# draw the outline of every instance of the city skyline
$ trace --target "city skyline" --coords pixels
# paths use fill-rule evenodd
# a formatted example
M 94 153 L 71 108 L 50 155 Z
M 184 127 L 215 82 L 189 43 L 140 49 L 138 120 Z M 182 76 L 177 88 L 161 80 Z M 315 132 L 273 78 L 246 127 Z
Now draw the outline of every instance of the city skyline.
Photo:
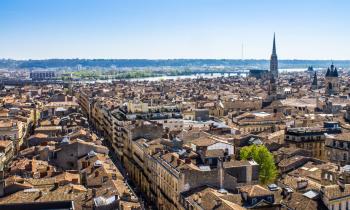
M 283 4 L 277 1 L 271 0 L 262 3 L 258 1 L 237 1 L 233 2 L 225 0 L 215 1 L 161 1 L 157 0 L 145 1 L 103 1 L 103 5 L 98 1 L 31 1 L 17 0 L 13 1 L 1 1 L 0 6 L 0 25 L 2 29 L 0 40 L 0 58 L 21 59 L 78 58 L 149 59 L 242 59 L 269 59 L 271 47 L 271 39 L 275 31 L 280 59 L 296 59 L 345 60 L 350 59 L 350 45 L 347 38 L 350 34 L 350 30 L 346 26 L 346 22 L 350 17 L 346 12 L 348 1 L 310 1 L 306 2 L 298 1 L 288 2 Z

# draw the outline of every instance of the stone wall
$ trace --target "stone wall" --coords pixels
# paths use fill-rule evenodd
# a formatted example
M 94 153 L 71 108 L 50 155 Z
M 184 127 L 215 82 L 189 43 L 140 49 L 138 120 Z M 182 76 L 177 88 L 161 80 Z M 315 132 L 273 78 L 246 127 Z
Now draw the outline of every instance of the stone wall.
M 182 191 L 186 191 L 194 188 L 206 185 L 211 186 L 218 188 L 220 188 L 219 174 L 217 169 L 209 171 L 188 170 L 184 171 L 184 189 L 182 189 Z M 224 188 L 230 190 L 235 190 L 236 188 L 237 179 L 227 173 L 224 173 Z

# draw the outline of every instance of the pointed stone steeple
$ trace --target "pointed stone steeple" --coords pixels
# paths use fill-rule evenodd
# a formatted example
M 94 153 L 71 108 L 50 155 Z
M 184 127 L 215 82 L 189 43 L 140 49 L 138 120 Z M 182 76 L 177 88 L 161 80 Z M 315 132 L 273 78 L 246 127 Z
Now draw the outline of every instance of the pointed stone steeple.
M 275 34 L 274 32 L 273 43 L 272 55 L 276 55 L 277 57 L 276 49 L 275 38 Z
M 272 74 L 276 81 L 277 81 L 278 75 L 278 60 L 276 50 L 276 46 L 275 35 L 274 33 L 273 41 L 273 45 L 272 52 L 270 60 L 270 73 Z
M 273 101 L 277 99 L 277 93 L 278 75 L 278 60 L 276 50 L 275 34 L 274 33 L 273 42 L 272 52 L 271 56 L 270 61 L 269 82 L 268 97 L 263 106 L 266 106 L 264 105 L 269 104 Z

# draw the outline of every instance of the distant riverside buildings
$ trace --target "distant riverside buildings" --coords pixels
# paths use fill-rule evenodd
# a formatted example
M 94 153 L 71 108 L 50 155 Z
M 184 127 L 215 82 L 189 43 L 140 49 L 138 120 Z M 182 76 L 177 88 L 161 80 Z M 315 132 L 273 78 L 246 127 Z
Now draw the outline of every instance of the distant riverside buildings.
M 30 78 L 33 80 L 46 80 L 55 79 L 57 76 L 55 72 L 56 71 L 48 70 L 34 70 L 30 72 Z
M 262 69 L 252 69 L 250 70 L 249 71 L 249 75 L 250 77 L 254 77 L 258 79 L 261 79 L 266 78 L 269 72 L 268 70 Z

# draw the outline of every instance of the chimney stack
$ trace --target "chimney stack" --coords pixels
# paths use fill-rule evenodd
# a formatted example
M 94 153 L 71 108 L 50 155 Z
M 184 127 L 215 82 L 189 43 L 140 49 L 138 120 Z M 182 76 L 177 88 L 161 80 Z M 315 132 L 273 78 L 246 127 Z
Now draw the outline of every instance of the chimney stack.
M 219 157 L 218 166 L 219 179 L 220 189 L 217 191 L 220 193 L 225 194 L 228 192 L 224 189 L 223 184 L 224 186 L 224 174 L 223 165 L 223 161 L 221 157 Z

